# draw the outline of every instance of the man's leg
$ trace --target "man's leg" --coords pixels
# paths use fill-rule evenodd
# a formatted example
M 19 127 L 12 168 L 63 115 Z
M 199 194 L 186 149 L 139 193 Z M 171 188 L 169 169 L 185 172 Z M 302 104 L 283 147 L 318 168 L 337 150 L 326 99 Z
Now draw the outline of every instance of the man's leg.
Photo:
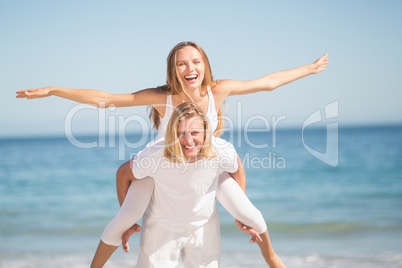
M 125 200 L 119 211 L 113 219 L 109 223 L 102 234 L 101 241 L 99 244 L 91 265 L 92 268 L 102 267 L 121 243 L 123 233 L 135 223 L 141 219 L 148 205 L 153 193 L 154 186 L 154 182 L 152 178 L 146 178 L 135 182 L 130 187 Z M 142 187 L 134 187 L 134 185 L 140 186 Z M 140 199 L 140 202 L 135 201 Z
M 143 219 L 143 225 L 140 243 L 139 260 L 138 258 L 137 268 L 174 268 L 178 265 L 182 248 L 186 238 L 181 234 L 170 231 L 159 225 L 155 219 L 151 218 Z
M 91 264 L 90 268 L 102 268 L 103 266 L 114 252 L 118 247 L 118 246 L 107 245 L 101 241 L 100 242 L 97 249 Z
M 219 213 L 215 213 L 209 220 L 205 225 L 192 231 L 189 236 L 189 240 L 184 247 L 182 253 L 182 258 L 184 267 L 189 268 L 215 268 L 219 267 L 221 245 Z
M 262 241 L 256 240 L 258 241 L 256 241 L 261 250 L 261 254 L 262 254 L 267 264 L 272 268 L 284 268 L 285 266 L 282 261 L 276 254 L 273 250 L 271 246 L 269 237 L 268 232 L 268 231 L 263 232 L 265 233 L 259 234 L 262 239 Z
M 281 260 L 276 254 L 271 244 L 268 233 L 265 221 L 260 211 L 256 208 L 254 206 L 247 197 L 236 182 L 231 177 L 227 172 L 220 174 L 217 190 L 217 199 L 226 210 L 235 218 L 244 224 L 253 228 L 258 232 L 262 239 L 262 242 L 257 240 L 257 243 L 266 262 L 272 268 L 281 268 L 285 267 Z

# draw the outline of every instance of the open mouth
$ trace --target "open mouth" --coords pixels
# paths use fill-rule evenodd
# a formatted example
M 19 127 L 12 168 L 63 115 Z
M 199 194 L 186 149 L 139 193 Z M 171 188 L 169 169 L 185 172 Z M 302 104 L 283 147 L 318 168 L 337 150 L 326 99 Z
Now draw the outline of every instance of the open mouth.
M 195 81 L 198 77 L 198 75 L 194 75 L 196 74 L 192 75 L 190 75 L 183 77 L 188 81 Z
M 195 144 L 191 146 L 183 146 L 187 149 L 192 149 L 196 147 L 196 144 Z

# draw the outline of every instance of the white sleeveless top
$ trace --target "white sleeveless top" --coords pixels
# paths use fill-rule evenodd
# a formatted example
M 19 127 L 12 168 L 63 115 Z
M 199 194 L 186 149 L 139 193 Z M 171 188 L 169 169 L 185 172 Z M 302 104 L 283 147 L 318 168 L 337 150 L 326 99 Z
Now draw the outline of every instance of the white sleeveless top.
M 165 135 L 168 123 L 170 119 L 174 109 L 175 108 L 172 103 L 172 95 L 167 95 L 166 105 L 165 116 L 161 118 L 157 136 L 156 136 L 155 140 L 166 137 L 165 136 Z M 214 98 L 212 92 L 209 87 L 207 87 L 208 97 L 209 98 L 208 103 L 208 109 L 206 114 L 208 118 L 211 125 L 212 133 L 216 130 L 218 123 L 218 116 L 216 111 L 215 106 Z

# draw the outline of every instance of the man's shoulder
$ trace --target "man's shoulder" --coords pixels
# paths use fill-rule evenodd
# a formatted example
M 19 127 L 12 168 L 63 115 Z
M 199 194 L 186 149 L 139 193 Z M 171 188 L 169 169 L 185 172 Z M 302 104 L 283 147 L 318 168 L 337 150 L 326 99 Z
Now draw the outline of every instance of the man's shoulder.
M 160 157 L 161 155 L 163 156 L 165 145 L 163 137 L 162 139 L 160 139 L 152 141 L 146 145 L 146 146 L 143 150 L 139 152 L 137 156 L 142 157 Z
M 211 142 L 212 140 L 212 145 L 218 155 L 224 155 L 228 153 L 235 153 L 236 151 L 233 145 L 227 141 L 223 139 L 216 137 L 212 137 Z
M 213 136 L 211 139 L 213 147 L 216 149 L 221 149 L 232 148 L 234 149 L 233 145 L 229 142 L 221 138 Z
M 215 151 L 217 155 L 217 160 L 220 164 L 220 167 L 222 171 L 234 172 L 238 169 L 238 167 L 237 153 L 233 145 L 225 140 L 216 137 L 212 139 L 212 143 L 214 147 Z
M 148 176 L 154 177 L 155 171 L 159 170 L 158 166 L 164 158 L 164 141 L 154 141 L 149 143 L 146 147 L 135 156 L 132 165 L 132 169 L 134 176 L 138 179 L 142 179 Z

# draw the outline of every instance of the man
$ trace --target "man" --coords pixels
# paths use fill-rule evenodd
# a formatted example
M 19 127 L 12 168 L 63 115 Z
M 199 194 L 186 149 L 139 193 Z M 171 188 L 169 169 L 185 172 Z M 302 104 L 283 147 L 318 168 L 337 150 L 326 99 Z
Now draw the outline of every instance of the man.
M 192 103 L 184 103 L 176 108 L 168 124 L 165 140 L 158 141 L 146 148 L 136 156 L 133 162 L 133 171 L 135 179 L 142 179 L 152 177 L 155 184 L 155 189 L 148 209 L 143 218 L 143 229 L 140 245 L 140 254 L 137 267 L 176 267 L 181 257 L 185 267 L 218 267 L 220 254 L 220 232 L 219 219 L 215 200 L 219 174 L 226 171 L 235 176 L 238 169 L 237 155 L 232 145 L 220 139 L 212 138 L 208 119 L 198 106 Z M 219 200 L 230 213 L 245 224 L 254 227 L 263 237 L 264 241 L 258 241 L 267 262 L 280 261 L 271 248 L 264 219 L 261 214 L 250 202 L 236 183 L 232 178 L 224 181 L 221 185 L 230 185 L 229 196 Z M 107 260 L 117 247 L 118 243 L 112 242 L 115 238 L 121 239 L 121 232 L 113 232 L 118 229 L 125 230 L 138 220 L 138 215 L 132 215 L 130 210 L 123 205 L 120 211 L 104 231 L 103 235 L 91 267 L 101 267 Z

